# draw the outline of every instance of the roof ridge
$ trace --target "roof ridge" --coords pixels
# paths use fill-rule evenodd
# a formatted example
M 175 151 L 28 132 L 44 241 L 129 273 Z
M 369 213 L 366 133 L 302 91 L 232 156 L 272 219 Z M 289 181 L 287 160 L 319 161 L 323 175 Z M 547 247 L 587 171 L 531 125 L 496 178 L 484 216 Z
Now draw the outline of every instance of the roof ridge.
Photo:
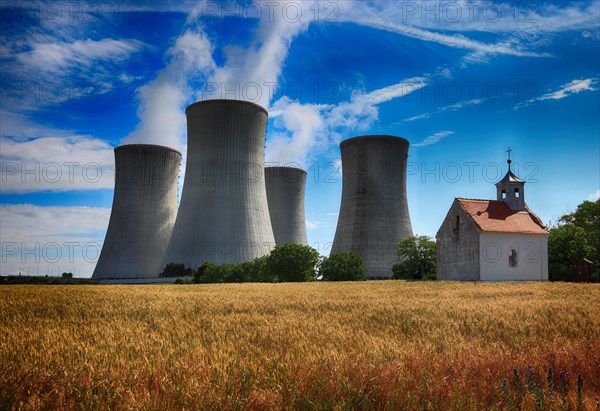
M 528 206 L 525 202 L 525 208 L 526 210 L 538 225 L 545 230 L 548 231 L 548 229 L 543 222 L 540 217 L 535 214 Z

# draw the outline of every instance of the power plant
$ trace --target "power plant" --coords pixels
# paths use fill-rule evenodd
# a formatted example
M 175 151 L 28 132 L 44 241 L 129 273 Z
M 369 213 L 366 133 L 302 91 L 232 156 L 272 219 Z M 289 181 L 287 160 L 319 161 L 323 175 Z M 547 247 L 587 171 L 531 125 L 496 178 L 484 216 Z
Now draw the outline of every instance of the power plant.
M 307 171 L 293 167 L 267 167 L 265 170 L 265 180 L 269 211 L 272 225 L 275 242 L 278 245 L 292 243 L 306 245 L 308 244 L 307 238 L 305 217 L 304 198 Z
M 406 189 L 406 172 L 409 142 L 402 137 L 379 135 L 354 137 L 341 142 L 340 146 L 343 172 L 342 197 L 337 227 L 331 252 L 354 251 L 362 256 L 367 272 L 367 278 L 372 279 L 392 278 L 392 265 L 400 262 L 397 252 L 398 243 L 402 239 L 412 235 L 412 230 L 408 207 Z
M 243 262 L 268 254 L 275 244 L 269 212 L 264 176 L 264 150 L 268 112 L 260 106 L 249 102 L 233 100 L 207 100 L 191 104 L 186 110 L 188 143 L 187 150 L 187 163 L 180 206 L 170 242 L 162 266 L 172 262 L 194 268 L 208 260 L 217 264 Z
M 307 171 L 292 167 L 264 167 L 264 150 L 268 112 L 254 103 L 235 100 L 208 100 L 194 103 L 187 107 L 187 163 L 180 205 L 177 210 L 177 186 L 181 154 L 173 149 L 154 145 L 132 144 L 115 148 L 116 176 L 113 206 L 106 238 L 92 279 L 133 279 L 156 278 L 168 263 L 180 263 L 193 269 L 208 261 L 217 264 L 249 261 L 268 254 L 275 245 L 291 243 L 308 245 L 305 219 L 304 202 Z M 336 232 L 331 252 L 354 251 L 362 256 L 369 280 L 391 278 L 393 265 L 399 262 L 397 247 L 400 240 L 412 234 L 406 194 L 406 171 L 409 142 L 402 137 L 374 135 L 351 138 L 340 143 L 343 173 L 342 198 Z
M 177 212 L 177 197 L 178 181 L 181 153 L 173 149 L 155 145 L 134 144 L 115 147 L 115 187 L 111 214 L 105 239 L 92 279 L 103 279 L 156 278 L 161 270 L 162 260 L 170 239 Z

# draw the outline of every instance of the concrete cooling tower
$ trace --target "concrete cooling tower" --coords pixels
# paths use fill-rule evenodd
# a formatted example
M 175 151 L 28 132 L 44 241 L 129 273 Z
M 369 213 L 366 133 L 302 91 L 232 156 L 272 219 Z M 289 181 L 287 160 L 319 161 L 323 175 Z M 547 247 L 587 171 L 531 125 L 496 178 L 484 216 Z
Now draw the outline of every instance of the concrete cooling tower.
M 265 178 L 266 188 L 269 210 L 275 241 L 277 245 L 292 243 L 306 245 L 308 244 L 307 239 L 304 206 L 304 198 L 307 172 L 298 168 L 290 167 L 267 167 L 265 170 Z
M 186 171 L 180 206 L 170 243 L 162 266 L 172 262 L 179 263 L 194 268 L 208 260 L 214 263 L 236 263 L 250 260 L 268 254 L 275 245 L 267 201 L 264 177 L 264 148 L 268 113 L 265 109 L 253 103 L 233 100 L 208 100 L 192 104 L 186 109 L 188 138 Z
M 343 176 L 342 199 L 337 227 L 331 252 L 354 251 L 362 256 L 367 272 L 367 278 L 372 279 L 392 278 L 392 266 L 400 261 L 397 255 L 398 244 L 401 239 L 413 234 L 409 214 L 406 191 L 406 171 L 409 142 L 401 137 L 376 135 L 355 137 L 344 141 L 340 144 Z
M 155 145 L 133 144 L 120 146 L 114 149 L 116 171 L 113 204 L 108 229 L 100 255 L 92 277 L 96 279 L 157 278 L 161 270 L 161 263 L 170 239 L 177 212 L 177 190 L 181 153 L 173 149 Z

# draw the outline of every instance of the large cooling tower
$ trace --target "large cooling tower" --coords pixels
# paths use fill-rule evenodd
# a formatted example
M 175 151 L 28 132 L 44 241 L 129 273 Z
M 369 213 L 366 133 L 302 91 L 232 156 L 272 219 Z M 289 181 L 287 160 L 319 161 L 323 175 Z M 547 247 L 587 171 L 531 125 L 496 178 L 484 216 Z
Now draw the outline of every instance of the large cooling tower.
M 100 255 L 92 277 L 98 279 L 121 278 L 156 278 L 161 270 L 161 264 L 170 239 L 177 212 L 177 190 L 181 153 L 173 149 L 155 145 L 134 144 L 115 147 L 115 162 L 116 168 L 114 197 L 108 229 Z
M 187 162 L 181 202 L 172 237 L 163 264 L 175 262 L 194 268 L 206 261 L 217 263 L 236 263 L 250 260 L 267 254 L 275 244 L 268 208 L 264 177 L 264 151 L 267 117 L 267 111 L 256 104 L 233 100 L 209 100 L 191 104 L 186 110 L 188 135 Z
M 413 234 L 408 209 L 406 190 L 406 171 L 409 142 L 401 137 L 376 135 L 355 137 L 344 141 L 340 144 L 343 176 L 342 197 L 337 228 L 331 252 L 354 251 L 362 256 L 367 272 L 367 277 L 371 279 L 388 278 L 392 276 L 392 266 L 399 262 L 397 251 L 399 240 Z
M 265 170 L 265 180 L 269 210 L 275 241 L 277 245 L 292 243 L 307 245 L 307 239 L 304 206 L 304 197 L 306 181 L 306 172 L 298 168 L 290 167 L 267 167 Z

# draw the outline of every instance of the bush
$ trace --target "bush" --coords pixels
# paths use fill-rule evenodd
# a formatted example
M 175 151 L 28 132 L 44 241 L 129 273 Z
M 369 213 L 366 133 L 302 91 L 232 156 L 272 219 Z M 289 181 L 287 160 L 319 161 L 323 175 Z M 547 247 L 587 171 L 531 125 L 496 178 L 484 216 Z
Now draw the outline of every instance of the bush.
M 199 283 L 203 282 L 202 278 L 207 270 L 210 269 L 216 265 L 213 262 L 205 261 L 202 265 L 198 267 L 194 273 L 193 278 L 193 282 L 195 283 Z
M 401 240 L 398 247 L 398 255 L 404 259 L 401 263 L 394 265 L 392 269 L 394 279 L 436 280 L 436 247 L 435 242 L 431 240 L 429 236 L 410 236 Z
M 238 264 L 244 274 L 245 282 L 276 282 L 277 278 L 273 276 L 269 275 L 266 269 L 266 262 L 269 256 L 263 256 L 251 261 Z
M 295 282 L 314 281 L 316 277 L 316 266 L 319 259 L 319 255 L 317 251 L 311 247 L 306 245 L 292 244 L 279 245 L 274 248 L 266 260 L 265 267 L 265 275 L 272 279 L 276 279 L 281 282 Z
M 228 263 L 217 265 L 210 263 L 205 263 L 206 267 L 203 274 L 200 278 L 200 283 L 221 283 L 230 282 L 233 277 L 233 273 L 236 266 L 235 264 L 228 264 Z
M 366 270 L 361 256 L 354 252 L 341 252 L 332 254 L 328 257 L 325 257 L 322 261 L 319 268 L 319 273 L 323 281 L 361 281 L 366 280 Z
M 186 266 L 182 263 L 168 263 L 162 273 L 160 273 L 159 277 L 170 277 L 168 278 L 177 277 L 192 276 L 194 273 L 193 269 L 184 267 Z

